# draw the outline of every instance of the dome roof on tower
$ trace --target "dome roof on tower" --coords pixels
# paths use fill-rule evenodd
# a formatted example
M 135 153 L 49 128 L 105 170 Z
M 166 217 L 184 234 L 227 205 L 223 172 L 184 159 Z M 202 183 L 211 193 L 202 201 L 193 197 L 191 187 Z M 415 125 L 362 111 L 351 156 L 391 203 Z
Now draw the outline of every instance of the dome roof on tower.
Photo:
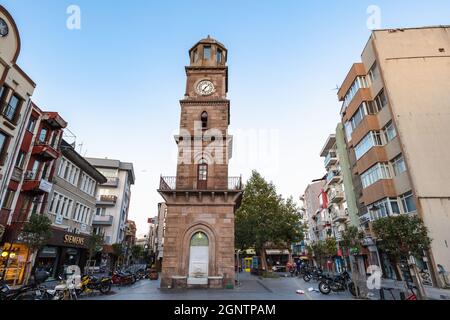
M 191 51 L 197 47 L 201 44 L 203 45 L 208 44 L 214 44 L 220 47 L 224 50 L 227 51 L 226 47 L 220 42 L 216 40 L 209 35 L 205 38 L 196 43 L 190 50 Z

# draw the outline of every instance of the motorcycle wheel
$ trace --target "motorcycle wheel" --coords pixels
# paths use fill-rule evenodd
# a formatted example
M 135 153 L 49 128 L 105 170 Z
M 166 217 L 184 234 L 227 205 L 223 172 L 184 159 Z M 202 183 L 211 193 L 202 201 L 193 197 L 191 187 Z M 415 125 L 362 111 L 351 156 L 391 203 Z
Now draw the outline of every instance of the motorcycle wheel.
M 324 281 L 321 281 L 319 284 L 319 291 L 323 294 L 327 295 L 330 294 L 331 290 L 331 288 L 329 284 Z
M 99 290 L 102 294 L 106 294 L 110 292 L 111 290 L 111 283 L 103 283 L 102 285 L 101 283 Z
M 303 277 L 303 279 L 305 282 L 309 282 L 311 280 L 311 276 L 305 274 Z
M 131 284 L 135 284 L 136 283 L 136 279 L 135 276 L 132 276 Z
M 352 295 L 352 296 L 356 297 L 357 295 L 357 294 L 354 283 L 352 282 L 348 284 L 348 287 L 349 291 Z M 359 294 L 359 288 L 357 288 L 358 292 Z

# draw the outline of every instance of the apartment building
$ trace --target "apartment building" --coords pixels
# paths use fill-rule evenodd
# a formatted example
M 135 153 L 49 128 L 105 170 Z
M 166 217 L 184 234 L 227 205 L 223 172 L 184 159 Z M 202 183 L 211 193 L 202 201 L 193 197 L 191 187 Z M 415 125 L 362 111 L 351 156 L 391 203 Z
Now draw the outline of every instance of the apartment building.
M 31 107 L 30 98 L 34 91 L 36 85 L 31 79 L 16 63 L 20 53 L 21 43 L 19 31 L 13 18 L 5 8 L 0 5 L 0 23 L 6 26 L 0 35 L 0 203 L 2 207 L 7 193 L 7 189 L 14 171 L 17 156 L 25 131 L 26 122 L 31 113 Z M 6 221 L 9 217 L 9 212 L 2 212 L 0 219 L 0 242 L 6 230 Z
M 61 156 L 57 161 L 52 190 L 48 198 L 44 211 L 52 222 L 52 238 L 48 240 L 45 246 L 38 254 L 35 262 L 35 266 L 50 273 L 51 277 L 55 278 L 64 273 L 68 265 L 78 265 L 83 271 L 88 257 L 88 243 L 92 230 L 92 222 L 96 207 L 96 200 L 95 195 L 98 184 L 105 183 L 107 179 L 91 165 L 66 141 L 62 139 L 60 148 Z
M 323 179 L 318 180 L 314 180 L 306 189 L 303 196 L 300 197 L 300 199 L 303 203 L 303 207 L 305 211 L 305 218 L 303 218 L 307 221 L 308 229 L 308 238 L 311 244 L 312 243 L 319 241 L 321 237 L 320 235 L 319 228 L 320 221 L 318 221 L 318 216 L 322 212 L 323 208 L 323 190 L 327 182 Z
M 133 164 L 122 162 L 118 160 L 95 158 L 85 158 L 90 163 L 107 178 L 107 182 L 101 185 L 98 189 L 96 195 L 96 213 L 93 220 L 94 233 L 104 235 L 105 245 L 110 247 L 114 243 L 123 243 L 125 240 L 128 215 L 131 193 L 131 185 L 135 183 L 135 178 Z
M 450 27 L 445 26 L 374 31 L 362 53 L 362 62 L 353 64 L 338 93 L 339 100 L 343 102 L 341 113 L 352 173 L 355 178 L 354 190 L 358 204 L 361 224 L 369 235 L 371 222 L 386 216 L 400 214 L 418 214 L 423 220 L 433 240 L 430 251 L 415 259 L 424 275 L 431 271 L 433 285 L 443 285 L 437 271 L 441 268 L 450 270 L 449 230 L 450 226 L 450 192 L 447 186 L 450 178 L 450 172 L 447 168 L 450 160 L 450 150 L 445 147 L 450 133 L 450 119 L 448 115 L 450 96 Z M 378 252 L 385 276 L 392 277 L 392 267 L 384 252 Z M 368 248 L 374 247 L 375 243 L 368 238 Z
M 21 284 L 24 277 L 24 267 L 29 257 L 29 251 L 26 245 L 20 240 L 20 233 L 24 224 L 29 218 L 31 214 L 44 214 L 53 188 L 53 180 L 57 160 L 60 156 L 60 143 L 63 131 L 67 124 L 56 112 L 44 112 L 33 103 L 31 103 L 31 114 L 26 121 L 26 125 L 14 164 L 13 172 L 7 188 L 1 211 L 1 223 L 7 228 L 1 243 L 2 252 L 5 252 L 5 258 L 0 261 L 1 268 L 5 271 L 5 277 L 7 281 L 12 280 L 17 284 Z

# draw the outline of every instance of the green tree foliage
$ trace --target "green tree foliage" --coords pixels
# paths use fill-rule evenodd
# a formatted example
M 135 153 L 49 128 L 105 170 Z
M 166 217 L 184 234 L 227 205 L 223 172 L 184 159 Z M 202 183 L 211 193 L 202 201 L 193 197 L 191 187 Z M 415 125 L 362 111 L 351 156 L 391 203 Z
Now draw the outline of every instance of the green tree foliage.
M 131 253 L 133 258 L 138 259 L 142 258 L 144 255 L 144 248 L 141 246 L 137 245 L 133 245 L 131 249 Z
M 38 214 L 32 214 L 28 222 L 26 222 L 21 233 L 24 244 L 25 243 L 32 253 L 39 251 L 47 242 L 51 238 L 53 234 L 51 227 L 51 220 L 47 216 Z
M 361 251 L 362 245 L 362 241 L 364 237 L 364 236 L 363 232 L 360 232 L 357 227 L 353 226 L 349 226 L 343 233 L 342 231 L 342 240 L 340 243 L 343 248 L 349 251 L 350 254 L 354 253 L 358 253 Z
M 328 237 L 325 241 L 324 245 L 325 247 L 325 252 L 327 257 L 332 257 L 337 255 L 337 243 L 334 237 Z
M 417 257 L 421 257 L 424 251 L 429 250 L 432 241 L 428 236 L 428 231 L 420 218 L 414 215 L 400 215 L 396 216 L 392 216 L 376 220 L 373 224 L 373 229 L 378 241 L 378 247 L 386 252 L 395 260 L 409 257 L 411 254 Z
M 277 194 L 275 186 L 271 183 L 266 182 L 264 178 L 257 172 L 253 170 L 251 178 L 248 181 L 245 187 L 241 207 L 236 211 L 235 232 L 235 242 L 238 249 L 254 248 L 260 253 L 269 244 L 275 247 L 285 246 L 289 248 L 292 243 L 303 240 L 304 234 L 304 228 L 300 221 L 297 208 L 292 198 L 285 200 L 282 196 Z
M 317 263 L 321 266 L 323 262 L 323 259 L 326 257 L 327 253 L 326 254 L 327 250 L 325 244 L 326 243 L 322 241 L 318 241 L 314 243 L 311 246 L 312 251 Z
M 104 239 L 102 235 L 95 234 L 93 233 L 89 239 L 87 245 L 89 253 L 89 260 L 90 260 L 94 257 L 96 253 L 100 251 L 104 243 Z
M 123 254 L 123 245 L 120 243 L 114 243 L 116 244 L 112 244 L 113 254 L 117 257 L 121 257 Z

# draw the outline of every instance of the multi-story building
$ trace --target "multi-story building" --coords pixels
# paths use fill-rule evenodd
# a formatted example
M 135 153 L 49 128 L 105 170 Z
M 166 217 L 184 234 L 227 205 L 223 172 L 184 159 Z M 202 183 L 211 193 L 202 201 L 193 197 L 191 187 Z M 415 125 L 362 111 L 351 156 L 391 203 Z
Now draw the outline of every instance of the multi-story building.
M 450 174 L 447 169 L 450 158 L 450 150 L 445 147 L 450 133 L 450 120 L 448 116 L 450 93 L 449 89 L 450 79 L 450 26 L 433 27 L 387 30 L 378 30 L 373 32 L 362 54 L 362 62 L 354 64 L 350 70 L 338 93 L 339 100 L 343 102 L 341 113 L 346 135 L 346 141 L 352 173 L 355 177 L 354 189 L 359 209 L 361 224 L 370 233 L 370 223 L 382 217 L 399 214 L 418 214 L 428 228 L 432 240 L 431 250 L 422 257 L 415 258 L 424 275 L 431 270 L 433 285 L 442 284 L 438 274 L 439 267 L 450 271 L 449 233 L 450 223 L 450 197 L 448 185 Z M 386 277 L 393 276 L 393 267 L 385 254 L 379 251 L 380 262 Z M 375 243 L 368 238 L 367 246 L 373 249 Z M 377 263 L 377 254 L 372 254 L 373 260 Z
M 125 255 L 126 259 L 125 260 L 128 265 L 131 260 L 132 256 L 132 248 L 136 243 L 136 233 L 137 229 L 134 221 L 130 220 L 127 220 L 126 224 L 126 228 L 124 246 Z
M 135 177 L 132 163 L 125 163 L 118 160 L 94 158 L 85 158 L 107 178 L 107 182 L 101 185 L 97 190 L 97 198 L 96 213 L 93 221 L 94 233 L 104 235 L 105 245 L 110 246 L 116 243 L 122 244 L 125 240 L 127 223 L 131 194 L 131 186 L 135 181 Z
M 18 284 L 22 283 L 24 276 L 24 263 L 29 261 L 30 253 L 25 244 L 21 241 L 20 234 L 24 224 L 29 218 L 31 214 L 46 214 L 46 208 L 53 185 L 53 180 L 57 160 L 60 156 L 60 145 L 63 129 L 68 125 L 56 112 L 43 112 L 32 102 L 30 116 L 26 121 L 26 125 L 18 151 L 12 176 L 7 188 L 2 208 L 2 222 L 6 224 L 7 230 L 2 242 L 2 250 L 9 253 L 14 252 L 13 258 L 6 256 L 7 265 L 6 279 L 13 278 Z
M 32 111 L 30 99 L 34 91 L 35 84 L 30 78 L 16 63 L 20 53 L 21 43 L 19 31 L 13 18 L 5 8 L 0 5 L 0 23 L 2 26 L 0 34 L 0 204 L 3 209 L 5 198 L 8 197 L 7 201 L 11 201 L 11 192 L 7 190 L 14 172 L 16 161 L 23 138 L 26 131 L 26 125 Z M 3 210 L 0 214 L 0 242 L 5 232 L 7 221 L 10 216 L 10 211 Z M 9 206 L 8 202 L 5 206 Z
M 55 175 L 53 181 L 53 187 L 44 211 L 52 222 L 52 237 L 38 254 L 35 264 L 36 267 L 47 271 L 54 277 L 64 273 L 68 265 L 78 265 L 83 271 L 88 257 L 88 243 L 92 230 L 92 222 L 96 207 L 96 190 L 98 185 L 106 182 L 106 178 L 79 154 L 72 145 L 63 140 L 61 140 L 61 155 L 57 162 Z
M 147 251 L 149 256 L 151 260 L 151 264 L 155 263 L 156 258 L 155 257 L 157 250 L 157 233 L 158 221 L 158 217 L 148 218 L 149 228 L 148 233 L 146 239 L 147 237 Z
M 156 243 L 156 250 L 155 257 L 156 267 L 160 272 L 164 256 L 164 243 L 166 231 L 167 206 L 165 202 L 160 202 L 162 203 L 158 203 L 158 214 L 157 221 L 156 240 L 155 245 Z
M 302 201 L 305 214 L 304 220 L 306 221 L 308 226 L 307 231 L 308 235 L 306 236 L 309 240 L 310 244 L 314 243 L 320 240 L 321 236 L 320 237 L 319 227 L 320 223 L 318 215 L 324 210 L 323 205 L 323 190 L 327 182 L 323 179 L 318 180 L 314 180 L 306 189 L 303 196 L 300 197 L 301 202 Z

